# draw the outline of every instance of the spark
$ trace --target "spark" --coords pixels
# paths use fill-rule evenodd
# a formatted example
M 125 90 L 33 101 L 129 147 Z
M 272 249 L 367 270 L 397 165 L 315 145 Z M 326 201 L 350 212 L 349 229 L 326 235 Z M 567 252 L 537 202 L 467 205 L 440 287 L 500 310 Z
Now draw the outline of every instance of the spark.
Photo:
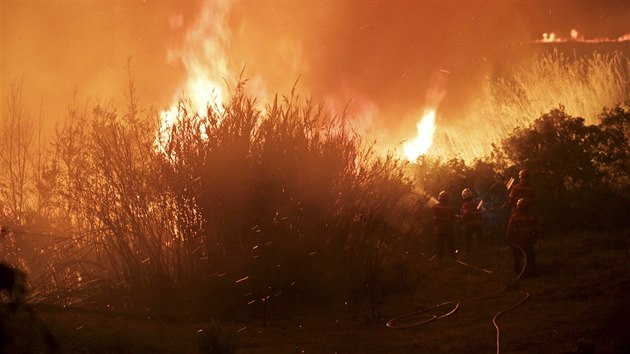
M 249 279 L 249 276 L 246 276 L 242 278 L 237 280 L 235 283 L 239 283 Z

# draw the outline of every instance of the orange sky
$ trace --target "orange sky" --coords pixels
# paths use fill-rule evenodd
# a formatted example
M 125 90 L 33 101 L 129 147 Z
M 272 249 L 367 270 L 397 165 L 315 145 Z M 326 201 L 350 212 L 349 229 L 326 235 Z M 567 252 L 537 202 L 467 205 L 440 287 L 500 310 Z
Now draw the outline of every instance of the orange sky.
M 1 63 L 2 115 L 6 114 L 5 97 L 12 81 L 23 80 L 24 97 L 32 117 L 37 117 L 42 103 L 46 128 L 50 129 L 61 119 L 76 89 L 80 100 L 124 102 L 122 94 L 127 77 L 127 59 L 132 58 L 132 72 L 143 106 L 164 109 L 181 92 L 188 73 L 182 55 L 198 54 L 202 61 L 212 60 L 213 54 L 199 53 L 191 33 L 205 7 L 212 15 L 220 8 L 226 9 L 225 16 L 212 22 L 219 28 L 207 29 L 206 36 L 222 32 L 218 42 L 233 80 L 246 65 L 245 77 L 252 79 L 251 85 L 259 92 L 287 94 L 299 75 L 298 91 L 343 106 L 349 100 L 374 114 L 369 123 L 377 131 L 397 133 L 415 126 L 409 113 L 421 110 L 428 91 L 438 83 L 444 86 L 443 117 L 456 117 L 464 102 L 474 99 L 480 77 L 499 67 L 516 62 L 536 49 L 529 41 L 539 38 L 544 31 L 568 34 L 572 27 L 587 36 L 619 36 L 629 31 L 630 6 L 624 1 L 402 1 L 365 2 L 361 1 L 324 2 L 245 1 L 204 3 L 196 1 L 8 1 L 1 2 Z

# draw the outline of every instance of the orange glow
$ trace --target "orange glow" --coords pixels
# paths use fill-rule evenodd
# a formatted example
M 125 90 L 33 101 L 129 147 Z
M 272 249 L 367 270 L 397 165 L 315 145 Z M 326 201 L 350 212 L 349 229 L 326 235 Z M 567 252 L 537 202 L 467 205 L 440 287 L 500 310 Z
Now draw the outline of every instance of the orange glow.
M 554 33 L 542 33 L 542 39 L 535 40 L 532 42 L 539 43 L 560 43 L 567 42 L 590 43 L 618 43 L 628 41 L 630 41 L 630 33 L 627 33 L 619 37 L 615 38 L 602 37 L 598 38 L 586 38 L 576 29 L 571 29 L 569 38 L 560 37 Z
M 515 126 L 529 123 L 529 115 L 517 114 L 507 125 L 504 111 L 470 109 L 490 99 L 486 95 L 486 81 L 502 75 L 504 66 L 527 62 L 547 44 L 563 42 L 580 44 L 580 51 L 601 49 L 580 43 L 624 42 L 620 45 L 605 45 L 602 51 L 621 50 L 626 58 L 630 39 L 622 5 L 612 6 L 593 16 L 600 6 L 573 3 L 554 6 L 553 17 L 545 5 L 525 11 L 513 2 L 504 2 L 490 9 L 472 3 L 432 2 L 394 2 L 361 4 L 357 9 L 355 2 L 311 2 L 279 3 L 240 1 L 134 2 L 19 2 L 1 2 L 3 64 L 0 69 L 3 80 L 0 110 L 6 115 L 6 93 L 10 82 L 24 76 L 24 103 L 32 108 L 31 117 L 36 119 L 38 107 L 42 107 L 44 136 L 52 136 L 56 122 L 65 119 L 67 103 L 78 88 L 77 102 L 92 98 L 109 101 L 122 108 L 125 103 L 120 89 L 126 87 L 128 74 L 135 82 L 141 107 L 157 107 L 163 132 L 171 126 L 176 118 L 179 98 L 189 100 L 189 114 L 206 112 L 207 105 L 221 109 L 231 90 L 242 69 L 248 92 L 262 108 L 278 94 L 279 99 L 293 91 L 323 104 L 332 115 L 347 114 L 353 129 L 369 140 L 374 139 L 383 153 L 396 148 L 405 159 L 401 140 L 417 140 L 415 126 L 423 114 L 422 108 L 438 108 L 437 102 L 430 99 L 418 102 L 418 98 L 435 86 L 434 75 L 449 79 L 443 86 L 450 93 L 440 107 L 440 124 L 431 143 L 425 143 L 431 155 L 475 157 L 488 151 L 491 142 L 497 142 Z M 575 105 L 572 114 L 593 114 L 577 106 L 588 100 L 610 106 L 618 102 L 604 99 L 607 91 L 594 86 L 615 83 L 597 75 L 577 101 L 566 96 L 566 85 L 539 88 L 534 80 L 520 92 L 548 92 L 549 99 L 531 111 L 539 115 L 552 104 Z M 506 13 L 512 17 L 499 30 L 495 25 Z M 561 15 L 576 8 L 585 16 L 577 17 Z M 466 16 L 448 16 L 455 10 Z M 124 68 L 129 58 L 133 59 L 128 71 Z M 505 109 L 516 110 L 517 104 L 509 106 Z M 568 75 L 557 75 L 558 81 Z
M 195 112 L 202 114 L 210 107 L 221 109 L 226 97 L 227 88 L 223 81 L 232 77 L 228 64 L 227 47 L 230 37 L 229 27 L 226 22 L 230 4 L 226 2 L 211 2 L 204 6 L 198 20 L 186 34 L 182 47 L 169 50 L 168 55 L 169 62 L 181 62 L 187 74 L 186 82 L 177 90 L 170 107 L 160 113 L 162 124 L 161 129 L 162 133 L 176 122 L 178 111 L 178 102 L 181 97 L 188 98 Z
M 547 43 L 551 42 L 555 42 L 557 41 L 555 35 L 555 33 L 543 33 L 542 43 L 543 42 Z
M 407 159 L 410 161 L 415 161 L 420 156 L 427 153 L 432 144 L 436 129 L 435 116 L 436 112 L 435 109 L 428 109 L 416 126 L 417 130 L 417 136 L 413 139 L 408 141 L 403 144 L 403 150 Z

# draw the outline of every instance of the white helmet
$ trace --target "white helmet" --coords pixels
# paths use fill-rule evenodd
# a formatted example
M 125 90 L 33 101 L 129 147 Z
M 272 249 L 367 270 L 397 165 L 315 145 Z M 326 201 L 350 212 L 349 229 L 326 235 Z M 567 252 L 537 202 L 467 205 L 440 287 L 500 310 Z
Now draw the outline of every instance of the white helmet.
M 467 188 L 466 188 L 462 191 L 461 195 L 462 199 L 472 198 L 473 196 L 473 194 L 471 190 Z
M 520 169 L 518 176 L 519 174 L 519 179 L 527 179 L 529 177 L 529 173 L 526 169 L 522 169 L 521 171 Z

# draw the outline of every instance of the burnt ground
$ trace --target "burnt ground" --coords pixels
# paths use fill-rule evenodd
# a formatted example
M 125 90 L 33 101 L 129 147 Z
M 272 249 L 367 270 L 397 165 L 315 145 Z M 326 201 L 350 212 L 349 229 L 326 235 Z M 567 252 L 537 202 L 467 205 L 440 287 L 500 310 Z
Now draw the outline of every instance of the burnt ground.
M 228 330 L 238 331 L 238 353 L 497 353 L 496 332 L 492 320 L 496 313 L 509 308 L 529 294 L 529 298 L 512 310 L 498 317 L 501 353 L 573 353 L 580 341 L 591 343 L 595 353 L 630 353 L 630 265 L 630 233 L 625 232 L 576 233 L 543 236 L 536 248 L 540 272 L 538 277 L 514 282 L 510 254 L 498 246 L 488 247 L 463 258 L 467 262 L 496 272 L 491 274 L 472 269 L 451 261 L 442 262 L 430 261 L 418 254 L 414 273 L 405 275 L 404 282 L 408 289 L 379 300 L 377 319 L 373 319 L 370 304 L 341 301 L 327 308 L 302 308 L 300 312 L 282 313 L 270 304 L 263 326 L 261 309 L 252 308 L 251 315 L 222 321 L 221 325 Z M 37 318 L 49 328 L 65 353 L 198 353 L 200 339 L 209 326 L 206 322 L 161 320 L 53 307 L 40 304 L 35 307 Z M 419 326 L 403 329 L 390 329 L 384 325 L 389 319 L 447 301 L 461 300 L 457 311 L 450 316 Z M 452 306 L 438 309 L 437 315 L 451 310 Z M 37 336 L 32 334 L 29 340 L 36 348 Z

